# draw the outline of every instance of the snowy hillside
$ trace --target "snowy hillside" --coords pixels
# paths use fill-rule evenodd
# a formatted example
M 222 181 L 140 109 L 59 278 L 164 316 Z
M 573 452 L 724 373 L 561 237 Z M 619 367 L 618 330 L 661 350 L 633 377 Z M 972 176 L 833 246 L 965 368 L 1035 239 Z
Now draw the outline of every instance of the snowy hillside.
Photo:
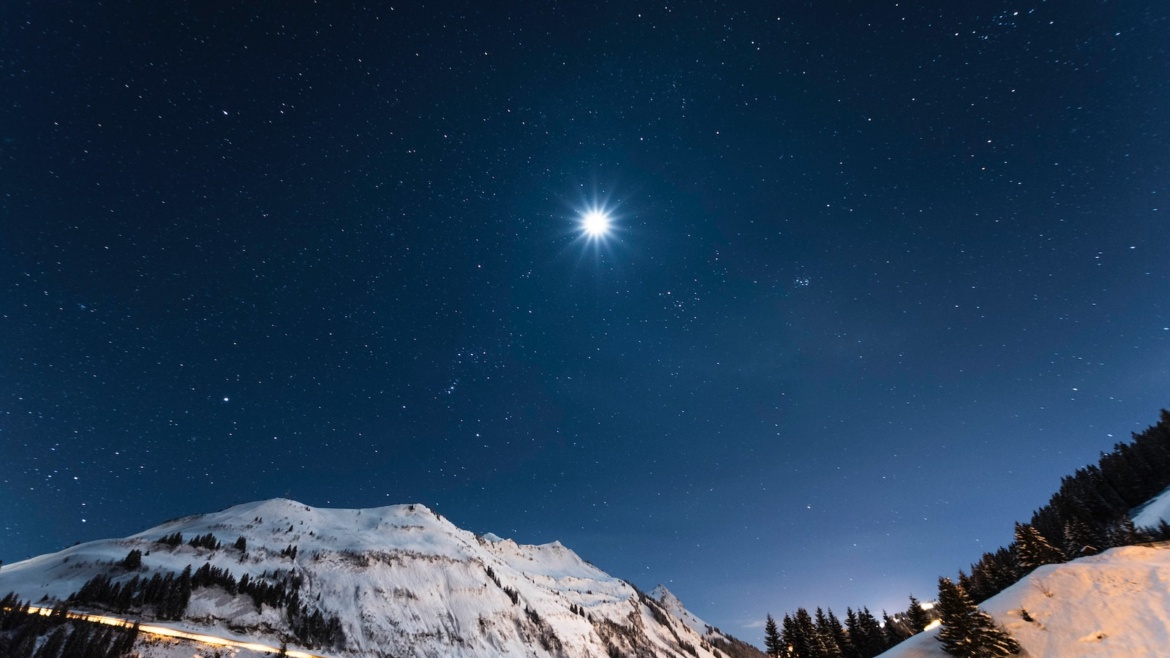
M 0 568 L 0 595 L 13 590 L 25 601 L 63 601 L 90 581 L 90 597 L 70 605 L 110 611 L 129 606 L 123 617 L 165 617 L 164 594 L 157 604 L 143 604 L 148 579 L 157 574 L 171 577 L 178 591 L 182 589 L 180 574 L 189 564 L 196 578 L 185 577 L 190 600 L 169 626 L 218 636 L 303 647 L 326 656 L 602 656 L 613 655 L 713 657 L 722 654 L 703 635 L 706 627 L 671 595 L 661 603 L 593 566 L 559 543 L 532 546 L 464 531 L 420 504 L 359 510 L 317 509 L 289 500 L 277 499 L 235 506 L 221 512 L 178 519 L 125 539 L 91 542 Z M 109 582 L 93 584 L 99 573 L 109 576 Z M 142 552 L 140 564 L 131 552 Z
M 1167 655 L 1170 635 L 1170 544 L 1152 547 L 1135 546 L 1112 549 L 1100 555 L 1042 567 L 980 606 L 1009 631 L 1030 658 L 1120 658 Z M 941 650 L 936 630 L 915 636 L 883 654 L 881 658 L 951 658 Z M 1023 620 L 1022 609 L 1035 621 Z
M 1120 658 L 1167 655 L 1170 634 L 1170 542 L 1151 545 L 1114 548 L 1101 554 L 1064 563 L 1043 566 L 980 605 L 1022 645 L 1024 655 L 1030 658 Z M 911 638 L 883 654 L 881 658 L 950 658 L 942 650 L 936 629 Z M 1153 527 L 1170 515 L 1170 489 L 1148 502 L 1133 518 L 1138 526 Z M 1024 610 L 1031 621 L 1025 621 Z
M 659 584 L 649 595 L 661 604 L 664 609 L 682 621 L 690 628 L 699 634 L 704 636 L 712 634 L 714 629 L 685 608 L 679 599 L 663 585 Z

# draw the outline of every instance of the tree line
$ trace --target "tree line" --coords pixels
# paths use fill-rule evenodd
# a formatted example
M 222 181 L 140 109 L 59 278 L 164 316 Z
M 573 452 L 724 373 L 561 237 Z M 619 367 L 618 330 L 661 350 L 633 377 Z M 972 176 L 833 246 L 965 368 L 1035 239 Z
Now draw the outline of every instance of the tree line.
M 804 608 L 798 608 L 794 614 L 785 616 L 779 625 L 769 613 L 765 625 L 765 651 L 769 656 L 791 658 L 872 658 L 886 651 L 906 638 L 923 630 L 930 620 L 929 613 L 911 596 L 911 605 L 907 612 L 896 619 L 882 611 L 882 623 L 865 607 L 855 611 L 849 607 L 843 624 L 831 609 L 824 610 L 818 607 L 813 615 Z
M 1155 528 L 1136 529 L 1129 515 L 1131 510 L 1150 500 L 1170 486 L 1170 412 L 1162 410 L 1158 423 L 1135 435 L 1129 443 L 1116 443 L 1111 451 L 1102 453 L 1097 464 L 1080 468 L 1073 475 L 1064 477 L 1058 490 L 1045 505 L 1035 510 L 1029 522 L 1015 524 L 1015 541 L 1006 547 L 987 552 L 965 572 L 959 570 L 958 583 L 977 604 L 984 601 L 1014 583 L 1037 567 L 1095 554 L 1109 548 L 1170 539 L 1170 525 L 1164 520 Z
M 131 611 L 140 614 L 150 609 L 159 620 L 182 620 L 193 591 L 200 588 L 218 587 L 231 595 L 248 595 L 258 609 L 267 606 L 283 611 L 291 634 L 305 648 L 343 647 L 345 639 L 340 619 L 301 601 L 300 592 L 303 580 L 300 576 L 286 571 L 266 571 L 256 579 L 246 573 L 237 580 L 227 569 L 214 566 L 208 562 L 195 571 L 189 564 L 179 575 L 155 573 L 148 578 L 137 575 L 116 582 L 109 574 L 97 574 L 66 599 L 69 605 L 97 606 L 123 614 Z M 133 550 L 118 564 L 124 567 L 128 564 L 141 567 L 141 551 Z
M 98 574 L 83 584 L 80 589 L 69 596 L 66 601 L 70 606 L 85 605 L 97 605 L 123 613 L 132 609 L 140 610 L 146 607 L 152 608 L 157 618 L 164 620 L 180 620 L 187 607 L 193 587 L 191 568 L 189 564 L 180 575 L 155 573 L 149 578 L 143 578 L 136 575 L 124 582 L 116 582 L 107 574 Z
M 65 607 L 61 604 L 47 616 L 31 611 L 29 603 L 20 601 L 15 593 L 10 593 L 0 600 L 0 655 L 9 658 L 122 658 L 130 656 L 139 632 L 138 624 L 128 627 L 118 627 L 68 617 Z

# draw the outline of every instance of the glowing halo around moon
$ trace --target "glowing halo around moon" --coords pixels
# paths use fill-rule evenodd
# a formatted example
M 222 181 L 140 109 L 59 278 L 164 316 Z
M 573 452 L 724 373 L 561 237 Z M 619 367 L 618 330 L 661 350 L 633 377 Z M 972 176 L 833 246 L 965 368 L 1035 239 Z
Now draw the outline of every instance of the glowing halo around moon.
M 567 213 L 561 215 L 563 236 L 567 238 L 566 245 L 575 245 L 579 250 L 582 258 L 590 254 L 599 264 L 623 249 L 624 238 L 630 229 L 627 225 L 630 217 L 622 211 L 623 203 L 619 200 L 611 199 L 610 194 L 594 190 L 592 195 L 583 190 L 576 203 L 565 202 Z
M 581 222 L 581 228 L 587 236 L 593 239 L 600 239 L 607 235 L 611 228 L 611 218 L 609 214 L 601 209 L 589 209 L 582 215 Z

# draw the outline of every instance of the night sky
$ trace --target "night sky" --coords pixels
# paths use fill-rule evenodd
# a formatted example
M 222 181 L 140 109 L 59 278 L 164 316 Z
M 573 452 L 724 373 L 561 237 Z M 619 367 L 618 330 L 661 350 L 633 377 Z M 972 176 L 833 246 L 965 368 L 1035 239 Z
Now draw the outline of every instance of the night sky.
M 598 566 L 647 590 L 662 581 L 705 620 L 758 643 L 762 617 L 808 606 L 905 609 L 908 593 L 930 600 L 938 580 L 1010 540 L 1013 520 L 1026 520 L 1073 470 L 1153 422 L 1170 400 L 1170 11 L 1163 1 L 904 3 L 891 2 L 497 3 L 124 2 L 6 1 L 0 10 L 0 556 L 6 564 L 80 541 L 127 535 L 174 517 L 280 495 L 327 508 L 424 502 L 463 528 L 540 544 L 558 539 Z M 609 213 L 611 232 L 591 240 L 580 225 L 590 208 Z

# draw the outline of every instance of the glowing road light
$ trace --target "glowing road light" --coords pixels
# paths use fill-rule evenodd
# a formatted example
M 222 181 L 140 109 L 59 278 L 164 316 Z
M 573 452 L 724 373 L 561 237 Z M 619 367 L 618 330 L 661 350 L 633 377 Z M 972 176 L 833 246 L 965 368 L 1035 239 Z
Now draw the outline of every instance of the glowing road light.
M 279 652 L 279 647 L 260 643 L 237 640 L 179 630 L 164 626 L 139 624 L 139 633 L 191 641 L 216 646 L 235 647 L 265 653 L 275 654 Z M 103 615 L 69 611 L 65 614 L 69 618 L 119 627 L 132 627 L 135 622 L 120 618 Z M 325 656 L 288 648 L 285 654 L 292 658 L 328 658 Z M 29 606 L 29 612 L 47 616 L 51 616 L 52 608 Z

